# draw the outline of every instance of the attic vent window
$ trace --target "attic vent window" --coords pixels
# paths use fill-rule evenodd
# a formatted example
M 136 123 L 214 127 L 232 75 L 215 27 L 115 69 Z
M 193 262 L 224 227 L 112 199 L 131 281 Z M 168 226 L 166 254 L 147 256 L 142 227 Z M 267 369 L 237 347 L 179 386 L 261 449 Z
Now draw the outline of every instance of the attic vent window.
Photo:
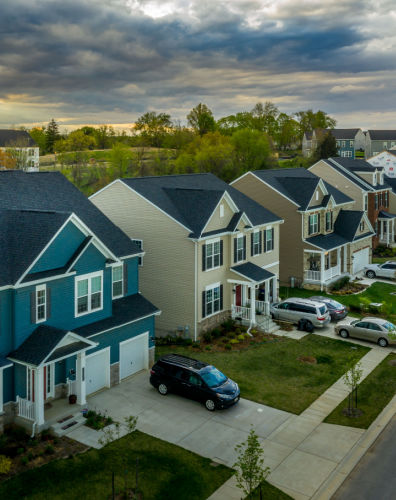
M 220 206 L 220 216 L 221 218 L 224 217 L 224 206 L 222 203 Z
M 318 201 L 319 197 L 319 193 L 320 192 L 316 191 L 316 201 Z

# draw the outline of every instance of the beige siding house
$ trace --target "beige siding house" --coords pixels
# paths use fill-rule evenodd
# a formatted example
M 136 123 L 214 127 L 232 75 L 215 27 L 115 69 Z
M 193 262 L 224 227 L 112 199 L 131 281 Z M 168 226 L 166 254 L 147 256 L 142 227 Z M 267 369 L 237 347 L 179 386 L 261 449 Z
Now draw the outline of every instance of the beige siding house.
M 280 230 L 280 282 L 286 285 L 307 285 L 323 289 L 344 275 L 354 274 L 363 268 L 366 262 L 371 256 L 370 250 L 373 231 L 366 214 L 359 210 L 352 210 L 355 202 L 343 193 L 302 167 L 292 169 L 278 169 L 249 172 L 233 182 L 232 186 L 239 190 L 257 202 L 264 204 L 280 215 L 285 221 Z
M 181 334 L 196 339 L 203 332 L 231 316 L 251 325 L 264 323 L 269 326 L 269 304 L 278 299 L 279 255 L 279 229 L 282 219 L 211 174 L 188 175 L 118 179 L 89 198 L 99 208 L 132 239 L 137 241 L 145 252 L 140 271 L 140 289 L 143 294 L 149 294 L 163 312 L 155 327 L 158 335 Z

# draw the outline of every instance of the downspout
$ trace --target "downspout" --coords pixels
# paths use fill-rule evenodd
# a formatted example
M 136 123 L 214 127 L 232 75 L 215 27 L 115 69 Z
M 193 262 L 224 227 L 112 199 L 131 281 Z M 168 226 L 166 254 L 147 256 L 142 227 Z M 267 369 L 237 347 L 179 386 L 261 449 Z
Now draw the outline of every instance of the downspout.
M 197 339 L 197 327 L 198 307 L 197 299 L 198 297 L 197 289 L 198 283 L 197 284 L 198 263 L 198 244 L 196 240 L 194 243 L 195 260 L 194 279 L 194 340 L 196 343 Z

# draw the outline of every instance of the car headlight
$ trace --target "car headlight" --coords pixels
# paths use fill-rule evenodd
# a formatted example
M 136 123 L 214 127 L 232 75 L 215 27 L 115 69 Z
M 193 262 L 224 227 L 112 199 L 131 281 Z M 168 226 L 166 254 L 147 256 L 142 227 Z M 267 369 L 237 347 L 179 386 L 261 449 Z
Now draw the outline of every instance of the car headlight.
M 235 395 L 230 395 L 226 394 L 216 393 L 216 396 L 220 398 L 220 399 L 224 399 L 229 400 L 234 399 Z

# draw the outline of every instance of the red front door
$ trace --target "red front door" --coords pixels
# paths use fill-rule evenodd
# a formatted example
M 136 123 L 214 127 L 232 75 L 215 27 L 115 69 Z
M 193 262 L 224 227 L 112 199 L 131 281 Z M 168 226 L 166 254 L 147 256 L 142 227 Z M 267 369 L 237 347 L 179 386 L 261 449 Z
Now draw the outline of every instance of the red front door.
M 236 287 L 236 291 L 235 304 L 237 306 L 241 306 L 242 304 L 242 287 L 241 285 L 237 285 Z

